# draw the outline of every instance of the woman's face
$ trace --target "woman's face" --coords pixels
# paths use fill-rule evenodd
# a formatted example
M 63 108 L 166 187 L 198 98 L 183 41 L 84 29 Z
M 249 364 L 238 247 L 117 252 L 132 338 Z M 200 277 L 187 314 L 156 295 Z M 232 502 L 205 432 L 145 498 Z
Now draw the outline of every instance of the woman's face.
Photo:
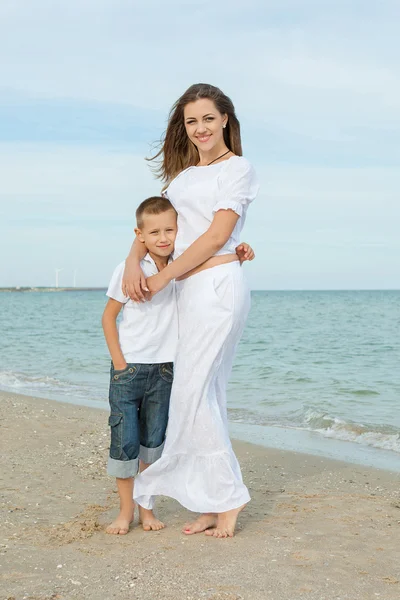
M 208 152 L 214 148 L 220 146 L 223 141 L 223 127 L 227 122 L 227 115 L 222 115 L 218 110 L 212 100 L 208 99 L 201 99 L 187 104 L 184 108 L 184 119 L 187 135 L 200 151 Z

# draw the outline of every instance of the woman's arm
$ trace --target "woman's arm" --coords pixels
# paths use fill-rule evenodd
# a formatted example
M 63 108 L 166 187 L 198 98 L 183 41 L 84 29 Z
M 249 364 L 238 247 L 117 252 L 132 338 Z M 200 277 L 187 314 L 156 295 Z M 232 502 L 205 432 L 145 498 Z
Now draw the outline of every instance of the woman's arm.
M 122 291 L 125 296 L 129 296 L 131 299 L 137 302 L 147 300 L 143 291 L 147 292 L 146 279 L 140 266 L 140 262 L 147 253 L 147 247 L 136 237 L 132 245 L 128 256 L 125 263 L 125 268 L 122 281 Z
M 210 258 L 224 246 L 229 239 L 240 216 L 230 209 L 216 212 L 213 220 L 208 230 L 195 241 L 182 255 L 167 266 L 159 273 L 147 279 L 147 286 L 152 294 L 157 293 L 167 285 L 170 281 L 179 277 L 203 263 Z

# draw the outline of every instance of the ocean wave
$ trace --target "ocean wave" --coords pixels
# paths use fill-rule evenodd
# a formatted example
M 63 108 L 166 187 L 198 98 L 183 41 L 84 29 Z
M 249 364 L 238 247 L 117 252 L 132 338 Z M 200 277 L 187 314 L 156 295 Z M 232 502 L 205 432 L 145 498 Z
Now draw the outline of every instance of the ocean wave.
M 389 450 L 400 454 L 400 432 L 398 428 L 387 425 L 374 425 L 358 423 L 343 419 L 309 406 L 285 415 L 281 413 L 273 415 L 239 407 L 229 407 L 229 420 L 234 422 L 312 431 L 324 437 L 351 442 L 380 449 Z M 35 376 L 8 370 L 0 371 L 0 389 L 30 395 L 58 399 L 67 398 L 77 404 L 82 404 L 88 401 L 106 401 L 106 386 L 97 386 L 92 384 L 75 383 L 48 376 Z M 273 402 L 269 401 L 260 402 L 269 406 L 280 405 L 280 400 Z
M 378 391 L 369 389 L 353 389 L 341 388 L 337 391 L 340 393 L 344 393 L 357 396 L 378 396 L 381 394 Z
M 317 432 L 325 437 L 332 438 L 344 441 L 349 441 L 368 446 L 389 450 L 400 453 L 400 432 L 394 428 L 386 427 L 377 427 L 351 422 L 311 409 L 306 411 L 303 421 L 304 427 L 309 430 Z
M 82 386 L 47 376 L 33 376 L 17 372 L 9 371 L 0 371 L 0 388 L 9 391 L 25 393 L 31 393 L 35 392 L 39 395 L 44 392 L 49 393 L 53 392 L 69 396 L 84 397 L 88 393 Z

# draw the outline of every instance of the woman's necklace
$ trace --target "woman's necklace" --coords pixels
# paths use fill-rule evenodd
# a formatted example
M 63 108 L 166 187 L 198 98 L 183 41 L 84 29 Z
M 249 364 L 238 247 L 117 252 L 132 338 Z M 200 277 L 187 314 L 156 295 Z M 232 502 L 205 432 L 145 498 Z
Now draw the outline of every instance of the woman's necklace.
M 218 160 L 225 156 L 232 151 L 230 150 L 227 151 L 221 155 L 216 158 L 206 165 L 207 166 L 209 166 Z

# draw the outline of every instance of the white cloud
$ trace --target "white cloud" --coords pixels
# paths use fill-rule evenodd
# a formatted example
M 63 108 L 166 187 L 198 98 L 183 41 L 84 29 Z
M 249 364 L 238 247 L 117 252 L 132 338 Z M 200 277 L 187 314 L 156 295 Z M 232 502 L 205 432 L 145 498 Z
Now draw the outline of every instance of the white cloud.
M 257 259 L 248 269 L 253 287 L 398 287 L 399 261 L 398 227 L 400 178 L 397 172 L 400 92 L 398 21 L 400 5 L 392 0 L 322 2 L 318 0 L 181 1 L 75 0 L 58 4 L 49 0 L 3 0 L 0 6 L 0 79 L 4 104 L 13 103 L 17 91 L 29 97 L 63 98 L 129 105 L 166 113 L 173 101 L 191 83 L 204 80 L 218 85 L 231 96 L 245 125 L 246 145 L 258 168 L 263 183 L 261 195 L 251 209 L 243 236 L 257 247 Z M 134 209 L 141 199 L 160 190 L 141 155 L 122 148 L 113 148 L 108 138 L 106 147 L 3 144 L 0 148 L 0 216 L 9 226 L 2 238 L 1 284 L 26 284 L 48 283 L 54 266 L 63 266 L 70 274 L 79 263 L 80 284 L 104 285 L 112 268 L 125 254 L 129 243 Z M 329 159 L 336 164 L 360 164 L 360 168 L 332 168 Z
M 51 284 L 55 266 L 64 267 L 64 279 L 78 267 L 80 285 L 105 285 L 114 266 L 126 255 L 131 241 L 135 210 L 138 203 L 150 194 L 159 192 L 160 186 L 152 177 L 143 158 L 124 152 L 112 152 L 99 148 L 89 148 L 34 145 L 21 147 L 4 143 L 0 148 L 0 177 L 2 184 L 0 211 L 2 222 L 8 226 L 1 237 L 0 285 L 28 285 Z M 262 185 L 261 192 L 250 210 L 243 238 L 255 246 L 258 260 L 247 266 L 253 288 L 386 287 L 397 287 L 400 270 L 398 231 L 400 211 L 396 190 L 400 187 L 400 175 L 396 169 L 357 169 L 309 168 L 269 165 L 257 166 Z
M 66 146 L 53 144 L 0 144 L 0 177 L 2 184 L 0 195 L 0 206 L 4 214 L 18 214 L 15 203 L 20 202 L 24 207 L 24 216 L 37 214 L 37 206 L 48 206 L 51 215 L 72 215 L 77 214 L 97 217 L 112 214 L 113 209 L 122 214 L 134 214 L 134 209 L 141 199 L 152 192 L 160 192 L 161 184 L 155 181 L 143 157 L 129 152 L 93 147 Z M 34 198 L 34 202 L 29 202 L 29 198 Z
M 323 137 L 325 128 L 358 125 L 399 123 L 400 85 L 399 65 L 394 56 L 399 45 L 393 19 L 398 11 L 393 2 L 381 2 L 379 12 L 372 9 L 374 3 L 355 3 L 351 9 L 346 2 L 327 3 L 290 1 L 284 2 L 181 2 L 167 3 L 157 2 L 135 3 L 111 0 L 59 3 L 42 0 L 31 1 L 29 13 L 25 1 L 2 3 L 2 18 L 0 22 L 0 51 L 6 59 L 1 61 L 0 80 L 4 87 L 21 89 L 37 95 L 129 103 L 135 106 L 166 110 L 180 93 L 192 82 L 204 80 L 217 84 L 231 94 L 242 114 L 249 115 L 255 121 L 277 124 L 291 131 L 305 130 Z M 380 43 L 373 43 L 378 31 Z M 358 11 L 363 6 L 362 20 Z

